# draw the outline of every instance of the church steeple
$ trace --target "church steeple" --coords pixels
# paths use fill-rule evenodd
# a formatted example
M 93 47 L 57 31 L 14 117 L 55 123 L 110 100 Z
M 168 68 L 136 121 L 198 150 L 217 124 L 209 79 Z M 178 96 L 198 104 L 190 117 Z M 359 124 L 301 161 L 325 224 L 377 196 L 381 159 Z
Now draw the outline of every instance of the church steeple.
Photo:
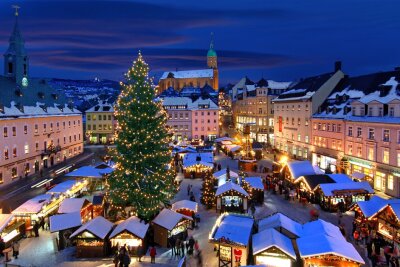
M 19 17 L 18 6 L 13 6 L 15 9 L 15 22 L 14 26 L 13 31 L 9 39 L 9 46 L 7 50 L 4 55 L 4 75 L 11 78 L 15 79 L 16 83 L 20 85 L 26 86 L 29 70 L 29 59 L 26 53 L 23 39 L 19 28 L 18 17 Z
M 216 69 L 217 67 L 217 54 L 215 50 L 214 49 L 214 35 L 212 32 L 211 35 L 210 47 L 207 54 L 207 66 L 210 68 Z

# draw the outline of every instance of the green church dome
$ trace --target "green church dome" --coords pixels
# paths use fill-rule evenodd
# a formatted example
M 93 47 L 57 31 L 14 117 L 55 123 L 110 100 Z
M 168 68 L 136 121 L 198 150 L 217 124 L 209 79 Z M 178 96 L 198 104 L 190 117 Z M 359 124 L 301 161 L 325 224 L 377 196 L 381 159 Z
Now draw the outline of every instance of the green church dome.
M 217 57 L 217 54 L 215 50 L 211 48 L 208 50 L 207 57 Z

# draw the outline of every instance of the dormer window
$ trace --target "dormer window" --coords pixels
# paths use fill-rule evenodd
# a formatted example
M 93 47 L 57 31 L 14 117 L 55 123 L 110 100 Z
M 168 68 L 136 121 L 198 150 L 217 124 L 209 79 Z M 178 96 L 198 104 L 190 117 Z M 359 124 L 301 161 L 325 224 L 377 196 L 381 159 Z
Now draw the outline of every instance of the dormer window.
M 362 107 L 360 109 L 360 116 L 364 116 L 365 114 L 365 109 L 366 108 Z
M 394 107 L 390 107 L 389 110 L 389 115 L 390 117 L 394 117 Z
M 352 116 L 356 116 L 356 109 L 354 107 L 352 110 Z
M 381 117 L 383 116 L 383 107 L 379 107 L 379 111 L 378 116 Z
M 368 116 L 373 116 L 373 109 L 374 108 L 370 107 L 368 109 Z

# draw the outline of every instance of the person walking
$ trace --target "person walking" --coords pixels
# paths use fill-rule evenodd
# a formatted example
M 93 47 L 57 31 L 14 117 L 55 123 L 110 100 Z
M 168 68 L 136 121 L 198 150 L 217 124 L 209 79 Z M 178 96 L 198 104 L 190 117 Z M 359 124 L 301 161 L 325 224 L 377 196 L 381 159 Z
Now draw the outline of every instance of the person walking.
M 156 250 L 156 249 L 153 245 L 150 250 L 151 263 L 153 263 L 151 264 L 155 263 L 155 256 L 157 255 Z
M 171 254 L 172 256 L 176 255 L 176 241 L 174 236 L 171 236 L 168 241 L 169 241 L 169 244 L 171 248 Z
M 192 236 L 189 238 L 188 245 L 189 249 L 188 250 L 188 254 L 191 255 L 193 254 L 195 242 L 194 238 Z
M 130 257 L 129 252 L 125 252 L 123 256 L 123 267 L 128 267 L 131 262 L 131 258 Z
M 202 267 L 203 266 L 202 263 L 202 254 L 200 250 L 199 249 L 197 256 L 197 265 L 198 267 Z
M 117 249 L 114 254 L 113 261 L 115 267 L 118 267 L 119 260 L 119 256 L 118 251 Z
M 190 194 L 191 188 L 190 184 L 188 184 L 187 189 L 187 194 L 189 197 Z
M 182 257 L 185 256 L 185 241 L 181 241 L 180 246 Z
M 19 245 L 18 241 L 15 241 L 12 246 L 13 251 L 13 255 L 15 259 L 18 259 L 19 254 L 20 244 Z
M 200 251 L 198 240 L 195 240 L 194 248 L 196 252 Z
M 5 245 L 6 245 L 3 239 L 0 237 L 0 258 L 4 256 L 3 251 L 5 249 Z
M 138 255 L 137 261 L 140 262 L 141 262 L 141 259 L 144 253 L 143 254 L 143 249 L 142 245 L 139 245 L 137 249 L 137 257 Z
M 180 249 L 181 241 L 179 237 L 177 237 L 175 244 L 175 251 L 177 256 L 180 256 Z

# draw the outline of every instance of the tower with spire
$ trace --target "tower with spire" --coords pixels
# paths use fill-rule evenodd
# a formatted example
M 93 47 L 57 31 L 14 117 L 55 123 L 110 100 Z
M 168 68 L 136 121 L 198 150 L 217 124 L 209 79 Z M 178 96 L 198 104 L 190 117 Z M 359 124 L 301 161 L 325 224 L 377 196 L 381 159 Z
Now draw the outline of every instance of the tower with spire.
M 210 46 L 209 49 L 207 53 L 207 65 L 208 67 L 213 69 L 217 69 L 217 54 L 215 50 L 214 49 L 214 34 L 212 31 L 211 36 Z
M 26 53 L 25 48 L 25 43 L 23 39 L 19 28 L 18 19 L 19 11 L 18 13 L 19 6 L 13 6 L 15 9 L 15 22 L 13 31 L 9 39 L 9 46 L 7 50 L 4 55 L 4 76 L 7 77 L 12 78 L 18 85 L 27 86 L 28 82 L 29 68 L 29 58 Z

